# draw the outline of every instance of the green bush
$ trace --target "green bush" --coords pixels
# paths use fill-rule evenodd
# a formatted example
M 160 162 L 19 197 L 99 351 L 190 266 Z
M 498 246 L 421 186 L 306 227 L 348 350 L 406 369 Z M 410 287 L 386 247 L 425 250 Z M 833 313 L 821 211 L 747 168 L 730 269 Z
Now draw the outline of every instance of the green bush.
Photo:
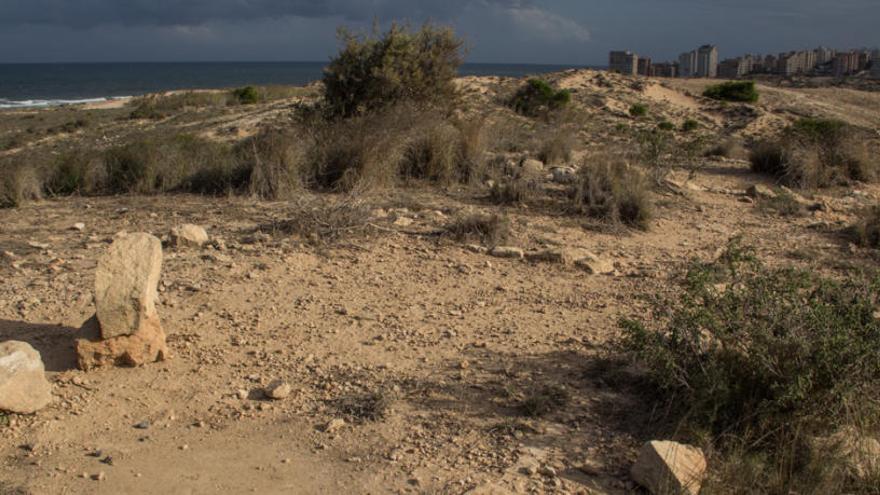
M 703 96 L 709 98 L 722 101 L 753 103 L 758 101 L 759 95 L 753 81 L 732 81 L 710 86 L 704 91 Z
M 248 86 L 240 88 L 232 90 L 231 94 L 234 101 L 239 104 L 246 105 L 259 103 L 262 99 L 260 94 L 256 87 L 252 86 Z
M 510 101 L 510 106 L 517 112 L 524 115 L 532 117 L 543 116 L 566 107 L 571 102 L 571 93 L 567 90 L 557 90 L 545 81 L 540 79 L 530 79 L 523 87 L 519 89 Z
M 650 189 L 646 179 L 641 171 L 616 158 L 601 155 L 592 157 L 591 162 L 581 168 L 570 194 L 576 211 L 592 218 L 611 223 L 618 223 L 644 230 L 648 228 L 652 213 L 652 205 L 649 197 Z
M 771 175 L 789 185 L 805 188 L 827 187 L 857 181 L 866 182 L 876 180 L 880 171 L 880 161 L 867 148 L 867 138 L 864 134 L 846 123 L 837 120 L 805 118 L 793 123 L 776 138 L 760 143 L 753 148 L 749 156 L 753 171 Z
M 648 114 L 648 108 L 646 105 L 639 103 L 632 105 L 629 110 L 629 114 L 634 117 L 642 117 Z
M 699 122 L 693 119 L 687 119 L 682 125 L 682 132 L 691 132 L 698 129 L 700 126 Z
M 661 121 L 663 122 L 658 123 L 657 127 L 659 130 L 666 131 L 672 131 L 676 128 L 675 127 L 671 122 L 665 121 Z
M 875 429 L 880 419 L 877 397 L 880 386 L 880 322 L 875 316 L 876 301 L 880 298 L 880 280 L 853 276 L 834 281 L 814 273 L 788 268 L 767 268 L 735 240 L 716 263 L 694 263 L 683 278 L 681 291 L 669 298 L 655 298 L 655 317 L 644 321 L 625 319 L 620 322 L 624 333 L 619 348 L 647 373 L 659 392 L 658 398 L 680 433 L 708 443 L 721 457 L 745 455 L 758 462 L 758 474 L 747 479 L 729 479 L 720 485 L 731 493 L 825 493 L 809 471 L 805 445 L 815 438 L 832 435 L 846 428 Z M 859 480 L 834 478 L 835 493 L 872 493 Z M 830 467 L 833 452 L 823 452 L 820 461 Z M 725 464 L 720 457 L 715 466 Z
M 325 101 L 331 116 L 348 117 L 405 102 L 420 104 L 448 104 L 456 97 L 454 79 L 461 64 L 463 43 L 450 28 L 427 24 L 415 32 L 395 24 L 381 36 L 376 32 L 368 36 L 358 36 L 344 29 L 339 34 L 343 47 L 339 54 L 333 59 L 325 70 L 323 80 Z

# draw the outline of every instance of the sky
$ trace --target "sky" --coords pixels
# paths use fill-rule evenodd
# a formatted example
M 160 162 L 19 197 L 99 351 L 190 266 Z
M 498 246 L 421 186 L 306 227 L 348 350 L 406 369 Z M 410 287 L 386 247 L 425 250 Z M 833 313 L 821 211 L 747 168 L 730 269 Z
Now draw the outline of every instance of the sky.
M 385 26 L 394 21 L 417 25 L 427 21 L 452 25 L 468 44 L 468 62 L 535 63 L 575 65 L 606 65 L 608 50 L 628 49 L 658 60 L 674 59 L 680 53 L 706 43 L 717 44 L 722 58 L 747 53 L 773 53 L 822 45 L 839 48 L 880 46 L 880 0 L 0 0 L 0 62 L 206 61 L 325 61 L 337 51 L 336 29 L 340 26 L 366 30 L 376 21 Z

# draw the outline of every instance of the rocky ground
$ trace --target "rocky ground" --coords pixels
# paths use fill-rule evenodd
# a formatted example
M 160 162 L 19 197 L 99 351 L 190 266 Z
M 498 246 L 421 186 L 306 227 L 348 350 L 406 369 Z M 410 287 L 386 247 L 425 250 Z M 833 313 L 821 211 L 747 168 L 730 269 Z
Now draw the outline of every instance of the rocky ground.
M 863 185 L 826 191 L 803 200 L 816 211 L 784 217 L 744 191 L 769 180 L 751 173 L 745 160 L 708 158 L 695 176 L 675 171 L 667 188 L 655 194 L 656 217 L 649 232 L 586 229 L 579 218 L 546 209 L 493 206 L 479 191 L 408 188 L 360 199 L 372 211 L 368 227 L 330 242 L 316 243 L 266 227 L 295 214 L 292 204 L 197 196 L 69 198 L 42 201 L 0 211 L 0 340 L 25 340 L 41 353 L 52 387 L 53 403 L 34 415 L 0 415 L 0 493 L 338 493 L 629 493 L 637 490 L 628 472 L 642 444 L 651 439 L 654 414 L 625 369 L 610 370 L 606 358 L 620 316 L 647 316 L 640 296 L 667 292 L 688 260 L 712 258 L 733 236 L 742 236 L 767 263 L 800 265 L 838 274 L 876 262 L 872 253 L 852 245 L 842 233 L 860 210 L 880 199 L 880 187 Z M 74 342 L 83 323 L 94 314 L 95 263 L 118 231 L 149 232 L 167 241 L 172 228 L 195 223 L 205 228 L 212 240 L 202 248 L 165 246 L 158 311 L 169 340 L 170 360 L 137 368 L 77 369 Z M 560 85 L 578 89 L 579 101 L 593 101 L 594 121 L 582 135 L 627 118 L 623 113 L 633 101 L 655 101 L 670 120 L 695 116 L 714 130 L 747 133 L 792 116 L 770 105 L 745 116 L 695 97 L 672 84 L 634 90 L 616 77 L 604 87 L 594 72 L 558 75 Z M 550 250 L 588 250 L 613 267 L 610 274 L 591 273 L 576 264 L 500 257 L 431 233 L 467 212 L 505 213 L 512 221 L 513 237 L 506 243 L 529 254 Z M 814 109 L 827 105 L 839 109 L 852 95 L 826 95 L 813 90 L 784 90 L 803 95 Z M 488 99 L 506 81 L 464 81 L 474 99 Z M 269 399 L 266 388 L 279 381 L 290 385 L 290 391 Z M 877 125 L 877 114 L 861 112 L 856 116 Z M 869 94 L 855 107 L 877 104 Z

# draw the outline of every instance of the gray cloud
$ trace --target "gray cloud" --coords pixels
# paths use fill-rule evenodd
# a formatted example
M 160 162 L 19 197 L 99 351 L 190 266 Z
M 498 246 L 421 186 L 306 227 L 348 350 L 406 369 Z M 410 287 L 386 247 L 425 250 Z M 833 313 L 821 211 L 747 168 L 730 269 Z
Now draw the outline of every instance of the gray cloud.
M 336 17 L 353 21 L 363 21 L 377 18 L 381 20 L 405 18 L 445 20 L 456 16 L 472 5 L 494 6 L 513 9 L 531 8 L 531 0 L 454 0 L 432 1 L 397 0 L 77 0 L 3 0 L 0 4 L 0 23 L 9 25 L 32 24 L 84 28 L 112 24 L 131 26 L 201 25 L 213 21 L 241 21 L 289 17 L 321 18 Z

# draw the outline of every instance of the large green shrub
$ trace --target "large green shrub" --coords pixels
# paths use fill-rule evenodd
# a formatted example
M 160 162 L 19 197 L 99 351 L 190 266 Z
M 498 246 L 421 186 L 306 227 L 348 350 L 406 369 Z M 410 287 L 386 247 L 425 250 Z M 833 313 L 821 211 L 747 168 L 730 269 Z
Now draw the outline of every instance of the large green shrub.
M 545 81 L 540 79 L 530 79 L 523 87 L 519 89 L 510 102 L 511 107 L 520 114 L 533 117 L 541 116 L 561 109 L 568 105 L 571 99 L 571 93 L 567 90 L 557 90 Z
M 339 35 L 343 48 L 325 70 L 323 79 L 325 102 L 332 116 L 349 117 L 406 101 L 419 104 L 430 103 L 446 104 L 455 97 L 454 79 L 461 64 L 463 43 L 450 28 L 427 24 L 417 31 L 394 24 L 388 31 L 381 35 L 375 32 L 370 35 L 359 36 L 343 29 Z
M 725 455 L 747 455 L 761 462 L 757 485 L 746 487 L 727 485 L 728 490 L 751 489 L 761 493 L 805 493 L 798 489 L 816 490 L 815 479 L 807 481 L 806 464 L 809 460 L 804 446 L 812 439 L 833 434 L 845 428 L 875 429 L 880 421 L 877 394 L 880 389 L 880 323 L 874 314 L 880 293 L 880 280 L 854 276 L 835 281 L 800 269 L 764 267 L 749 250 L 734 242 L 716 263 L 694 263 L 682 281 L 682 289 L 673 297 L 655 299 L 655 317 L 645 320 L 623 319 L 621 349 L 645 370 L 660 392 L 659 399 L 682 435 L 695 434 Z M 862 493 L 858 480 L 840 481 L 841 492 Z M 831 451 L 821 461 L 830 466 Z
M 752 103 L 757 102 L 759 98 L 759 94 L 753 81 L 732 81 L 710 86 L 704 91 L 703 96 L 709 98 L 722 101 L 739 102 Z

